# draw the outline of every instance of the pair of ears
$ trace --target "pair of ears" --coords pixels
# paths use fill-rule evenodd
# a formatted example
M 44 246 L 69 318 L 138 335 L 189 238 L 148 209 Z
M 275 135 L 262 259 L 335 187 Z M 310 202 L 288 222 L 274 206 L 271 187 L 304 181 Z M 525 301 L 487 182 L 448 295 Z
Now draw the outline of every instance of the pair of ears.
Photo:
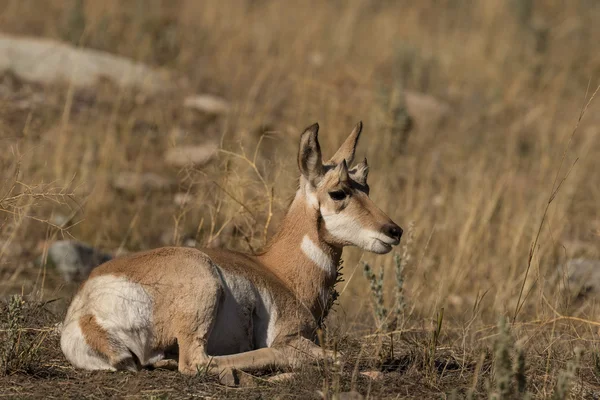
M 306 128 L 301 137 L 298 158 L 298 163 L 300 171 L 305 178 L 312 184 L 316 186 L 325 173 L 327 169 L 334 168 L 342 182 L 348 181 L 350 177 L 361 185 L 366 185 L 368 170 L 368 166 L 366 158 L 360 163 L 350 170 L 349 167 L 354 160 L 356 147 L 362 131 L 362 120 L 354 128 L 348 137 L 330 160 L 324 164 L 322 160 L 322 156 L 318 138 L 319 125 L 316 123 Z

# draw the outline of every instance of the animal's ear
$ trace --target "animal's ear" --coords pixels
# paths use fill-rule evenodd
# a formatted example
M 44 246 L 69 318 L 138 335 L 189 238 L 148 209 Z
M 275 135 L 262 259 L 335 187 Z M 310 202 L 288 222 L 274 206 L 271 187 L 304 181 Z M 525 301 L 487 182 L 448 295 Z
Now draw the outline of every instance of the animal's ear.
M 369 168 L 366 157 L 363 161 L 355 166 L 350 172 L 354 180 L 361 185 L 365 186 L 367 184 L 367 180 L 369 169 Z
M 362 130 L 362 121 L 360 121 L 354 128 L 348 137 L 335 154 L 331 159 L 329 163 L 336 165 L 342 162 L 342 160 L 346 160 L 347 165 L 351 165 L 354 159 L 356 147 Z
M 318 123 L 316 123 L 306 128 L 301 137 L 300 142 L 298 158 L 298 164 L 300 171 L 305 178 L 314 185 L 317 183 L 318 179 L 322 177 L 323 173 L 323 167 L 321 151 L 318 139 L 318 133 L 319 127 Z

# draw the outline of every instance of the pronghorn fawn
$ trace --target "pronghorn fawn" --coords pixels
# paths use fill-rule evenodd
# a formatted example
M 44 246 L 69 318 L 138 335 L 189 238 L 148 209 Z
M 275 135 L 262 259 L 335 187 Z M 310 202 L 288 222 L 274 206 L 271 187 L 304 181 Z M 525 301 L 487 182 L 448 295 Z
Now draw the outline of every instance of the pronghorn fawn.
M 323 163 L 318 138 L 318 123 L 308 127 L 301 136 L 298 160 L 300 172 L 299 187 L 278 232 L 263 252 L 255 256 L 227 250 L 166 247 L 116 258 L 96 268 L 82 285 L 68 309 L 62 332 L 61 347 L 68 360 L 76 367 L 92 370 L 134 370 L 166 362 L 167 357 L 178 359 L 177 368 L 184 374 L 194 374 L 203 368 L 216 372 L 290 366 L 333 355 L 316 344 L 315 334 L 326 307 L 329 293 L 333 288 L 343 247 L 353 245 L 370 252 L 385 254 L 400 241 L 402 230 L 369 199 L 368 168 L 366 160 L 349 169 L 362 128 L 360 122 L 329 162 Z

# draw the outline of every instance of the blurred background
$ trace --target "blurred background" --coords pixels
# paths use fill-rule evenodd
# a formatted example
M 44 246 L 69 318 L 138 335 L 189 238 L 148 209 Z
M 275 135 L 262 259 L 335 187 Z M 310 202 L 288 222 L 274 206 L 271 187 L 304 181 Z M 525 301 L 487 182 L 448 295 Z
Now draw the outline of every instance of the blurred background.
M 446 324 L 466 331 L 494 325 L 500 315 L 536 324 L 564 315 L 595 319 L 600 288 L 600 106 L 592 98 L 600 78 L 600 2 L 589 0 L 562 2 L 543 0 L 304 1 L 298 2 L 251 0 L 160 1 L 0 0 L 0 295 L 31 293 L 64 307 L 78 283 L 96 263 L 115 255 L 166 245 L 215 246 L 254 252 L 274 233 L 297 186 L 296 153 L 302 128 L 319 121 L 323 156 L 330 157 L 360 119 L 365 125 L 356 157 L 369 159 L 371 198 L 406 231 L 397 252 L 400 268 L 392 255 L 376 257 L 351 248 L 345 252 L 340 304 L 331 319 L 346 332 L 373 332 L 386 326 L 363 271 L 365 261 L 383 286 L 383 300 L 389 310 L 400 292 L 403 326 L 430 326 L 443 307 Z

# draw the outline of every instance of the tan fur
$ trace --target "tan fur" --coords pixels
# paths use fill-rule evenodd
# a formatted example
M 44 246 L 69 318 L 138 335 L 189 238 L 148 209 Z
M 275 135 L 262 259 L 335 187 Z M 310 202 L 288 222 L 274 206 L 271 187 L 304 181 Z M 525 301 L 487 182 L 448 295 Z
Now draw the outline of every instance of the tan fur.
M 129 255 L 110 261 L 95 269 L 77 294 L 67 314 L 65 329 L 77 320 L 87 344 L 116 369 L 131 368 L 131 360 L 139 359 L 142 366 L 174 349 L 179 351 L 178 369 L 185 373 L 195 373 L 199 366 L 208 365 L 219 371 L 229 368 L 260 368 L 270 365 L 296 365 L 305 360 L 329 354 L 314 343 L 318 322 L 326 311 L 326 295 L 336 282 L 336 270 L 344 245 L 375 246 L 378 251 L 386 251 L 398 242 L 401 231 L 369 198 L 366 182 L 367 164 L 348 171 L 347 162 L 351 162 L 362 125 L 359 124 L 333 159 L 340 159 L 338 164 L 322 164 L 317 135 L 318 125 L 313 125 L 303 133 L 298 160 L 301 172 L 300 187 L 277 234 L 263 253 L 255 256 L 224 250 L 167 247 Z M 70 330 L 61 342 L 62 349 L 74 364 L 86 366 L 90 355 L 79 348 L 79 353 L 70 353 L 71 342 L 78 340 L 77 331 Z M 349 227 L 365 237 L 359 240 L 339 234 L 349 222 Z M 133 311 L 133 321 L 121 320 L 114 310 Z M 330 192 L 345 190 L 350 195 L 342 200 L 332 199 Z M 398 228 L 398 237 L 388 238 L 389 226 Z M 105 368 L 102 364 L 90 363 L 90 368 Z M 379 235 L 386 244 L 381 244 L 372 235 Z M 95 314 L 103 315 L 98 321 Z
M 79 325 L 82 332 L 88 345 L 99 354 L 105 356 L 110 360 L 114 358 L 114 352 L 109 340 L 108 332 L 102 327 L 98 323 L 95 316 L 91 314 L 86 314 L 79 319 Z

